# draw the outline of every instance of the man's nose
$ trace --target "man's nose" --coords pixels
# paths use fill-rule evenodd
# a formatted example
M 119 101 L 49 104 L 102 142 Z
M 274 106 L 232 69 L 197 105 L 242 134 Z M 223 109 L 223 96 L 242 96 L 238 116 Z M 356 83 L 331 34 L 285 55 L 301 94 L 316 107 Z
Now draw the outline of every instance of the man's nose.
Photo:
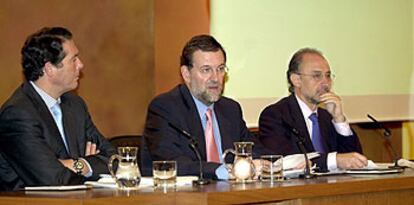
M 78 65 L 77 66 L 79 70 L 83 69 L 84 65 L 82 61 L 79 59 L 78 61 Z

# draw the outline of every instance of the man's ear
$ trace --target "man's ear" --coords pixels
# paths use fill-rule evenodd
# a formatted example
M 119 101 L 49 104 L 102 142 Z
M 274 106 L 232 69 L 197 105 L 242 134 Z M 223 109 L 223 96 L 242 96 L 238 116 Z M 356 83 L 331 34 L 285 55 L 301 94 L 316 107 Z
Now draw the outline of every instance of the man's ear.
M 48 62 L 46 62 L 46 64 L 44 66 L 43 70 L 45 75 L 49 76 L 53 76 L 54 75 L 54 71 L 56 68 L 52 63 Z
M 183 65 L 180 67 L 181 73 L 181 75 L 184 80 L 184 81 L 186 84 L 190 82 L 190 77 L 191 79 L 190 74 L 191 76 L 188 66 Z
M 289 78 L 290 78 L 290 80 L 294 87 L 300 87 L 301 85 L 301 79 L 300 75 L 296 73 L 292 73 Z

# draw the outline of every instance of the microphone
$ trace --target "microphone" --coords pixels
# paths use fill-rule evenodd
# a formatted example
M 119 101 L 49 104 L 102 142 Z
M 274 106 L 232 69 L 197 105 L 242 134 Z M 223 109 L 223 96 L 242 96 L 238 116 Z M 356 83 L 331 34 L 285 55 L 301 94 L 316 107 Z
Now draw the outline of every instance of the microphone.
M 398 165 L 398 160 L 399 162 L 400 158 L 396 152 L 390 140 L 391 136 L 391 130 L 390 130 L 383 125 L 383 123 L 377 121 L 374 117 L 369 114 L 367 114 L 367 117 L 371 119 L 377 127 L 384 130 L 383 135 L 386 144 L 391 151 L 391 153 L 394 163 L 394 165 L 389 168 L 403 168 L 403 167 Z
M 382 123 L 378 122 L 374 117 L 369 114 L 367 114 L 367 117 L 371 119 L 374 123 L 375 124 L 380 128 L 384 130 L 383 135 L 388 138 L 391 137 L 391 132 L 388 128 L 384 127 Z
M 200 185 L 205 185 L 210 183 L 210 181 L 205 179 L 204 180 L 203 169 L 203 165 L 200 153 L 197 148 L 197 143 L 192 135 L 187 132 L 187 131 L 183 129 L 171 122 L 170 122 L 167 120 L 168 125 L 178 132 L 182 134 L 188 139 L 190 148 L 194 151 L 199 162 L 199 179 L 193 181 L 193 184 Z
M 305 165 L 304 174 L 299 176 L 302 178 L 307 179 L 309 179 L 313 178 L 317 175 L 312 174 L 310 169 L 309 160 L 307 154 L 307 152 L 304 146 L 304 140 L 303 136 L 301 136 L 298 130 L 293 126 L 285 120 L 282 119 L 282 122 L 296 138 L 297 140 L 297 144 L 299 148 L 299 149 L 304 156 L 305 160 Z

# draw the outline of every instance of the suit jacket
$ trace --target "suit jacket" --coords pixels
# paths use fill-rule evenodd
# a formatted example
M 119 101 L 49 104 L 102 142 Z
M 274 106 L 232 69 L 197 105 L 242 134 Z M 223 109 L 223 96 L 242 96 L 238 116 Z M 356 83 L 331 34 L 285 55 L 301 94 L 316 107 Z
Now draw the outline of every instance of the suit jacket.
M 270 153 L 286 155 L 301 153 L 297 145 L 298 139 L 292 132 L 292 128 L 298 129 L 299 134 L 304 140 L 304 145 L 308 153 L 315 151 L 311 141 L 304 117 L 294 94 L 293 94 L 265 108 L 262 112 L 259 119 L 259 138 L 261 142 L 267 149 Z M 318 120 L 322 137 L 329 152 L 333 152 L 335 151 L 339 153 L 356 152 L 362 153 L 362 149 L 358 138 L 355 133 L 351 136 L 344 136 L 337 133 L 332 122 L 332 116 L 324 109 L 318 107 Z M 323 154 L 314 161 L 322 171 L 327 171 L 327 154 Z
M 27 186 L 80 184 L 86 180 L 83 176 L 79 176 L 61 164 L 57 159 L 76 159 L 81 157 L 87 160 L 91 166 L 93 173 L 89 180 L 97 179 L 100 174 L 108 172 L 107 165 L 108 157 L 115 153 L 115 149 L 110 144 L 101 134 L 97 129 L 93 123 L 83 100 L 78 96 L 71 93 L 67 93 L 61 96 L 61 107 L 63 115 L 63 125 L 69 149 L 69 154 L 66 150 L 62 139 L 51 113 L 42 99 L 29 82 L 26 82 L 14 92 L 14 93 L 4 104 L 0 110 L 0 189 L 7 190 L 15 190 Z M 97 144 L 97 147 L 100 151 L 99 155 L 85 156 L 85 147 L 87 141 L 91 141 Z
M 176 160 L 178 168 L 178 175 L 198 175 L 199 171 L 199 163 L 194 152 L 189 146 L 189 140 L 181 133 L 170 126 L 169 123 L 172 123 L 191 134 L 198 145 L 197 147 L 201 155 L 204 168 L 203 172 L 207 178 L 215 178 L 215 170 L 221 165 L 217 163 L 206 162 L 206 146 L 203 128 L 201 122 L 195 103 L 186 85 L 179 85 L 172 90 L 153 99 L 149 106 L 144 133 L 144 137 L 148 146 L 152 160 Z M 249 132 L 243 119 L 240 105 L 235 101 L 225 97 L 221 97 L 214 105 L 214 110 L 219 126 L 222 143 L 222 151 L 234 147 L 232 142 L 243 141 L 253 141 Z

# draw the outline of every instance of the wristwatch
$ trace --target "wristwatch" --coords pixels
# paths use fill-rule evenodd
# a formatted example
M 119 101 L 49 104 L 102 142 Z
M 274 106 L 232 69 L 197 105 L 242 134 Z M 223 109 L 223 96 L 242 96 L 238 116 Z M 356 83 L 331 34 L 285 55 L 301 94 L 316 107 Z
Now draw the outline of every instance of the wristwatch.
M 84 163 L 81 161 L 83 160 L 75 159 L 73 165 L 73 167 L 77 174 L 80 175 L 82 174 L 82 171 L 84 167 Z

